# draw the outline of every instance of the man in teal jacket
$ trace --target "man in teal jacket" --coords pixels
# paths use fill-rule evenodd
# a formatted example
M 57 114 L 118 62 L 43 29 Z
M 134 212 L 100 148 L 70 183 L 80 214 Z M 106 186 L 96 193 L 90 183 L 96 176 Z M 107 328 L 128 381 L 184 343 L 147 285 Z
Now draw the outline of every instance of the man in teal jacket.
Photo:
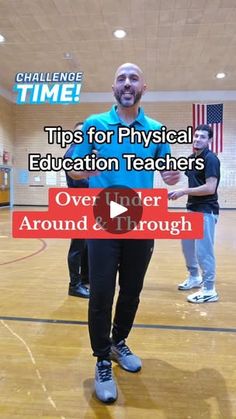
M 144 277 L 153 251 L 154 241 L 149 239 L 129 240 L 116 238 L 118 239 L 104 239 L 88 240 L 90 280 L 89 325 L 89 331 L 93 355 L 97 357 L 95 377 L 95 390 L 97 398 L 104 402 L 114 402 L 117 397 L 117 388 L 112 373 L 111 359 L 116 361 L 125 370 L 131 372 L 138 372 L 142 366 L 140 358 L 132 353 L 125 341 L 132 327 L 139 302 L 139 298 L 143 285 Z M 113 89 L 117 104 L 108 112 L 90 117 L 85 121 L 83 127 L 84 139 L 83 143 L 76 146 L 74 150 L 73 158 L 82 157 L 90 153 L 96 148 L 98 157 L 115 157 L 119 160 L 120 166 L 119 170 L 95 172 L 87 171 L 75 171 L 69 172 L 70 176 L 76 179 L 89 177 L 89 188 L 103 188 L 120 185 L 131 188 L 152 188 L 154 173 L 150 171 L 127 170 L 122 154 L 134 153 L 139 157 L 163 157 L 170 152 L 169 144 L 151 144 L 146 148 L 141 144 L 132 144 L 128 139 L 119 145 L 117 135 L 119 127 L 130 127 L 147 132 L 151 130 L 159 130 L 162 124 L 146 116 L 140 105 L 140 100 L 146 88 L 142 70 L 135 64 L 126 63 L 119 67 L 116 72 Z M 111 143 L 95 144 L 90 144 L 86 132 L 92 126 L 101 131 L 114 131 Z M 111 325 L 112 307 L 117 273 L 119 273 L 119 284 L 120 288 L 114 316 L 112 332 Z M 162 177 L 167 184 L 177 183 L 180 174 L 171 172 L 162 172 Z

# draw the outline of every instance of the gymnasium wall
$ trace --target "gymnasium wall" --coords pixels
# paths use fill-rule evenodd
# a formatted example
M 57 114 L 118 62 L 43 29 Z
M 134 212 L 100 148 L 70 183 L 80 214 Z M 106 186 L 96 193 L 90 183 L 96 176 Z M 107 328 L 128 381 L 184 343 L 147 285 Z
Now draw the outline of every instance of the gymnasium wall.
M 57 106 L 53 105 L 12 105 L 8 103 L 5 107 L 5 126 L 7 125 L 6 141 L 12 145 L 12 128 L 15 123 L 14 162 L 14 173 L 15 185 L 14 189 L 15 205 L 47 205 L 48 200 L 47 195 L 48 188 L 54 186 L 63 186 L 65 182 L 64 173 L 57 173 L 52 176 L 48 173 L 38 172 L 27 173 L 28 159 L 28 153 L 40 153 L 44 155 L 51 152 L 54 156 L 62 156 L 65 151 L 58 145 L 48 145 L 47 136 L 43 129 L 45 125 L 55 126 L 60 125 L 65 129 L 72 129 L 76 121 L 83 120 L 90 114 L 106 111 L 112 105 L 104 103 L 89 103 L 70 106 L 63 105 Z M 222 173 L 221 184 L 219 190 L 221 208 L 236 208 L 236 169 L 235 165 L 236 155 L 235 143 L 236 123 L 235 117 L 236 113 L 236 102 L 225 102 L 224 107 L 224 152 L 219 155 L 221 161 Z M 192 104 L 188 102 L 168 103 L 145 103 L 144 108 L 148 115 L 162 122 L 169 128 L 178 130 L 192 124 Z M 176 156 L 191 154 L 191 145 L 177 145 L 172 146 L 172 153 Z M 176 202 L 170 202 L 170 206 L 185 206 L 186 197 Z M 156 186 L 160 187 L 164 186 L 159 175 L 156 176 Z M 185 176 L 183 175 L 178 187 L 186 184 Z M 14 111 L 11 116 L 12 106 Z M 15 122 L 10 124 L 9 120 Z
M 8 164 L 11 166 L 13 162 L 13 151 L 15 135 L 14 118 L 13 110 L 14 106 L 11 102 L 0 96 L 0 165 L 4 164 L 3 163 L 3 151 L 8 151 L 10 156 Z

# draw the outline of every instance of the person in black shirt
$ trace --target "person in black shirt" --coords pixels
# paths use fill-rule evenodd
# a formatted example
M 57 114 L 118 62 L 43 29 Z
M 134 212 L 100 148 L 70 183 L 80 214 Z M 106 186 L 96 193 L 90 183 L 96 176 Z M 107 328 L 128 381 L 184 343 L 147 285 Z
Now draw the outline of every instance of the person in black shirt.
M 88 286 L 89 282 L 88 263 L 88 254 L 87 245 L 85 239 L 79 239 L 71 239 L 71 241 L 67 259 L 70 279 L 68 294 L 74 296 L 84 298 L 89 298 L 90 292 Z M 70 177 L 66 171 L 66 176 L 67 186 L 70 188 L 88 188 L 88 179 L 75 180 Z M 73 142 L 66 152 L 64 158 L 72 157 L 73 149 L 75 145 Z M 83 123 L 81 122 L 77 122 L 74 127 L 75 130 L 81 130 Z
M 219 297 L 215 289 L 215 265 L 214 244 L 215 226 L 219 212 L 219 208 L 217 190 L 220 179 L 220 162 L 217 156 L 208 148 L 213 136 L 213 131 L 209 125 L 202 124 L 195 129 L 193 142 L 194 154 L 189 157 L 198 156 L 204 158 L 204 170 L 187 170 L 185 173 L 188 178 L 188 188 L 184 188 L 173 191 L 169 193 L 169 199 L 175 200 L 185 195 L 188 195 L 187 210 L 197 212 L 202 212 L 204 216 L 204 234 L 202 239 L 190 240 L 182 240 L 182 246 L 187 268 L 190 276 L 182 283 L 178 287 L 179 290 L 188 290 L 194 288 L 201 288 L 201 290 L 188 296 L 187 300 L 192 303 L 201 303 L 218 301 Z M 202 276 L 199 275 L 199 266 L 202 272 Z

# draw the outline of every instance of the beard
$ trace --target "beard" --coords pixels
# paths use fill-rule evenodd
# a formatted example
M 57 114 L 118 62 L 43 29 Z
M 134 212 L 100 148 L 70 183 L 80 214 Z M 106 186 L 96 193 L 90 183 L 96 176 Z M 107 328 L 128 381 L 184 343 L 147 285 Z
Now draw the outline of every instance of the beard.
M 133 90 L 124 90 L 118 91 L 120 90 L 115 90 L 114 93 L 114 95 L 118 103 L 123 107 L 129 108 L 135 105 L 139 102 L 142 96 L 142 91 L 139 91 L 135 93 Z M 131 96 L 130 98 L 126 98 L 123 96 L 125 93 L 129 93 Z

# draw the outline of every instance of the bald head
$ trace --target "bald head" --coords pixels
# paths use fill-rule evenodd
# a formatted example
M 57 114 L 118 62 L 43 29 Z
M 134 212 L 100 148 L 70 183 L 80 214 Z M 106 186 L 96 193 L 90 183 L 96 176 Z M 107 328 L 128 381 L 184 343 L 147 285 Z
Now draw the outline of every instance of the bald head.
M 115 74 L 115 78 L 114 83 L 112 87 L 115 97 L 119 105 L 126 108 L 131 107 L 137 105 L 138 107 L 141 98 L 146 88 L 144 81 L 144 76 L 142 71 L 136 64 L 130 63 L 125 63 L 119 66 Z
M 144 80 L 144 76 L 143 72 L 140 67 L 133 63 L 125 63 L 118 67 L 115 74 L 115 79 L 116 79 L 118 74 L 123 71 L 128 70 L 132 70 L 132 69 L 138 73 L 143 80 Z

